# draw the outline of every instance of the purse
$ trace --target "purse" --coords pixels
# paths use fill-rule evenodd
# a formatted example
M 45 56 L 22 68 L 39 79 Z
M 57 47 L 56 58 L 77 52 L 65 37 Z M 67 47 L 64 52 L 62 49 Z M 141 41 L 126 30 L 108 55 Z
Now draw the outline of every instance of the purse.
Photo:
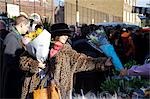
M 44 99 L 49 99 L 48 96 L 48 92 L 47 88 L 42 88 L 40 89 L 41 88 L 38 89 L 33 91 L 33 99 L 41 99 L 39 98 Z
M 60 99 L 60 95 L 61 97 L 60 92 L 60 91 L 58 87 L 54 81 L 55 80 L 51 80 L 51 83 L 49 87 L 50 92 L 49 95 L 50 96 L 49 99 Z
M 33 91 L 33 99 L 62 99 L 60 97 L 60 93 L 59 89 L 54 81 L 55 80 L 51 80 L 49 85 L 48 85 L 45 89 L 44 84 L 47 80 L 47 78 L 50 76 L 46 75 L 44 79 L 42 80 L 40 85 L 39 88 Z

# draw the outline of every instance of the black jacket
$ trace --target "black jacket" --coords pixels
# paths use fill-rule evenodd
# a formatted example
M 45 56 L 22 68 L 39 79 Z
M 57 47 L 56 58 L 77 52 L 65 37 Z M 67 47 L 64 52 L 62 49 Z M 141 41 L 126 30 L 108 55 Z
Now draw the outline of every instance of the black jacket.
M 0 97 L 1 99 L 2 87 L 3 87 L 2 82 L 2 77 L 3 79 L 2 75 L 3 69 L 2 71 L 3 67 L 3 53 L 4 49 L 3 42 L 6 36 L 9 32 L 7 30 L 3 29 L 1 29 L 0 32 Z
M 20 95 L 23 77 L 23 73 L 19 68 L 19 60 L 20 56 L 24 51 L 24 49 L 21 42 L 21 36 L 15 28 L 12 28 L 12 31 L 8 34 L 4 40 L 4 50 L 3 65 L 4 65 L 3 72 L 3 77 L 5 77 L 1 80 L 3 80 L 4 98 L 20 98 Z

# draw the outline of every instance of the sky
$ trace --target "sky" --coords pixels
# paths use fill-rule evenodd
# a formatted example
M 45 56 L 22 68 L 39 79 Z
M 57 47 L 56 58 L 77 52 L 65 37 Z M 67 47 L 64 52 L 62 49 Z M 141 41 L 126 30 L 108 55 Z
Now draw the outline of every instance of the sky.
M 150 7 L 150 1 L 150 0 L 137 0 L 136 6 L 145 7 Z M 149 5 L 145 5 L 148 4 L 149 4 Z
M 54 4 L 57 5 L 58 5 L 60 1 L 65 1 L 63 0 L 54 0 Z

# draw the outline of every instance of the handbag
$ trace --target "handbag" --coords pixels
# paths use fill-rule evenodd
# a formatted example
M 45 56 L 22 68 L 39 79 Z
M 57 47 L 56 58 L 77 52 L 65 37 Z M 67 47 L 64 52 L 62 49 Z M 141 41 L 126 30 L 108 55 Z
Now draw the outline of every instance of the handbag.
M 60 92 L 60 91 L 54 80 L 51 80 L 51 83 L 49 87 L 50 93 L 49 94 L 50 98 L 48 99 L 60 99 L 60 95 L 61 97 Z
M 38 89 L 33 91 L 33 99 L 41 99 L 39 98 L 45 99 L 49 99 L 48 96 L 48 92 L 47 88 L 42 88 L 40 89 L 41 88 Z
M 54 81 L 55 80 L 51 80 L 49 85 L 48 83 L 48 85 L 45 89 L 44 84 L 46 82 L 48 77 L 50 76 L 46 75 L 44 79 L 42 80 L 40 85 L 39 88 L 33 91 L 33 99 L 62 99 L 60 97 L 60 93 L 59 89 Z

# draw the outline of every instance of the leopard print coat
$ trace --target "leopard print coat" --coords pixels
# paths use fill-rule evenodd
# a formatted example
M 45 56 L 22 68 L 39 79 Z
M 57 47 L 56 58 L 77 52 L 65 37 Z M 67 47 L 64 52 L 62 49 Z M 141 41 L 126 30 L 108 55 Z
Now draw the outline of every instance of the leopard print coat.
M 72 93 L 73 81 L 73 77 L 74 73 L 80 72 L 83 71 L 90 71 L 96 69 L 103 71 L 107 69 L 106 67 L 105 69 L 104 63 L 105 63 L 107 59 L 106 57 L 94 58 L 87 56 L 84 54 L 78 53 L 74 50 L 73 50 L 69 44 L 64 44 L 63 48 L 51 59 L 49 61 L 49 65 L 50 69 L 48 69 L 52 72 L 54 79 L 60 90 L 61 98 L 64 99 L 70 99 L 71 91 Z M 22 70 L 29 72 L 30 76 L 27 76 L 24 82 L 24 85 L 22 91 L 22 99 L 25 99 L 27 95 L 27 93 L 32 93 L 35 88 L 37 88 L 37 86 L 39 83 L 39 78 L 37 75 L 37 70 L 38 72 L 37 64 L 38 66 L 37 60 L 34 60 L 31 56 L 27 55 L 23 55 L 20 60 L 20 62 Z
M 106 70 L 108 68 L 105 68 L 104 63 L 105 63 L 107 59 L 106 57 L 94 58 L 87 56 L 84 54 L 78 53 L 74 50 L 73 50 L 69 44 L 65 44 L 61 50 L 55 56 L 55 61 L 50 62 L 51 66 L 49 66 L 53 69 L 49 69 L 53 72 L 54 76 L 54 78 L 57 84 L 60 89 L 60 92 L 62 99 L 70 99 L 71 94 L 73 86 L 73 77 L 74 73 L 80 72 L 83 71 L 90 71 L 96 69 L 98 69 L 102 71 Z
M 40 79 L 38 75 L 37 77 L 38 69 L 38 63 L 40 63 L 26 52 L 25 53 L 24 52 L 20 58 L 20 68 L 24 71 L 26 72 L 26 76 L 24 80 L 24 85 L 23 83 L 22 90 L 21 99 L 25 99 L 27 98 L 27 94 L 30 93 L 32 93 L 34 89 L 36 89 L 40 82 Z

